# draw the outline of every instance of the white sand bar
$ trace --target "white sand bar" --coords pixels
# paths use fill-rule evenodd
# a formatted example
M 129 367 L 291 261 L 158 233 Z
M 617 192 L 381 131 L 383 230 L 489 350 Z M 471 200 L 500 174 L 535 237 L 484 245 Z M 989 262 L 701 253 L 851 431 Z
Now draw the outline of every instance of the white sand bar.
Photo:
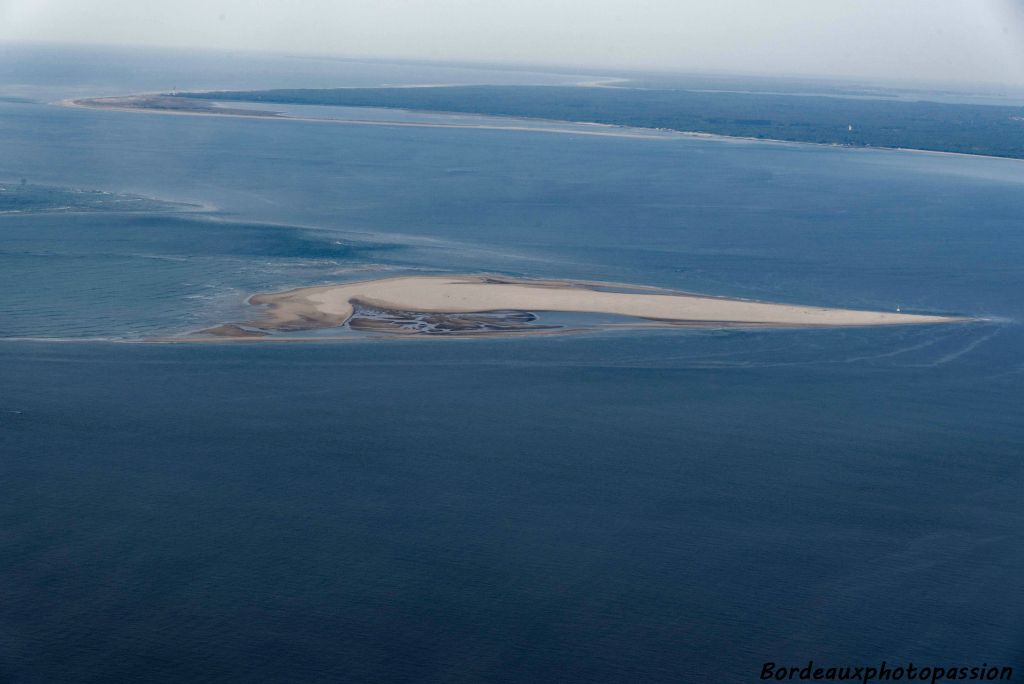
M 268 330 L 298 330 L 342 326 L 351 319 L 359 305 L 387 311 L 451 314 L 483 313 L 496 311 L 569 312 L 618 315 L 665 323 L 716 326 L 826 327 L 933 324 L 965 321 L 964 317 L 954 317 L 854 310 L 772 303 L 689 294 L 657 289 L 588 282 L 515 280 L 495 277 L 457 275 L 400 277 L 298 289 L 280 293 L 254 295 L 249 303 L 268 306 L 267 317 L 242 324 Z

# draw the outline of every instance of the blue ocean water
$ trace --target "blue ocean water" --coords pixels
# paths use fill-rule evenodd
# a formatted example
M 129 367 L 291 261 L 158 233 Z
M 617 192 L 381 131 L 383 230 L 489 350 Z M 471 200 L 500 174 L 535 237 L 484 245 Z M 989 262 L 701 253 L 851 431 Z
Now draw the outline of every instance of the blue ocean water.
M 0 587 L 0 677 L 14 681 L 509 681 L 756 681 L 763 663 L 1024 664 L 1022 515 L 1024 248 L 1024 161 L 697 139 L 651 140 L 513 131 L 402 128 L 106 112 L 0 100 L 0 182 L 129 193 L 199 206 L 149 211 L 60 211 L 0 215 Z M 837 306 L 967 314 L 991 319 L 962 326 L 849 330 L 605 332 L 566 337 L 285 344 L 140 345 L 115 342 L 176 335 L 244 315 L 244 297 L 255 291 L 402 273 L 480 272 L 632 282 L 714 294 Z M 37 54 L 0 73 L 7 91 L 106 95 L 87 79 Z M 114 79 L 119 93 L 164 77 L 161 57 L 136 56 L 141 66 Z M 288 62 L 250 72 L 245 87 L 275 87 Z M 346 74 L 312 72 L 295 78 L 384 82 L 348 63 Z

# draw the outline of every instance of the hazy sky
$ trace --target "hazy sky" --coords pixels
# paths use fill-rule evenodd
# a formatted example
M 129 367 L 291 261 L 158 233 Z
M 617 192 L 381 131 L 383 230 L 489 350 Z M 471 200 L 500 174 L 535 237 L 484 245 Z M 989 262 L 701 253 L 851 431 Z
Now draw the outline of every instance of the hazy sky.
M 677 70 L 1024 83 L 1024 0 L 61 0 L 0 0 L 0 40 L 20 40 L 245 49 L 361 57 L 365 56 Z

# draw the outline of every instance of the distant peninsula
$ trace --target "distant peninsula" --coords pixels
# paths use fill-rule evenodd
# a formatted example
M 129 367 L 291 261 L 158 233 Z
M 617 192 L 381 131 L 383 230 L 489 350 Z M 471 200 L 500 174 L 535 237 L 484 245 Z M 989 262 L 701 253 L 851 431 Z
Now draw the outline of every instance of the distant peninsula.
M 290 89 L 174 93 L 158 103 L 162 107 L 172 107 L 175 98 L 193 103 L 207 101 L 387 108 L 592 123 L 737 137 L 860 147 L 902 148 L 1005 157 L 1024 158 L 1024 107 L 805 94 L 709 92 L 699 90 L 564 86 L 434 86 L 429 87 Z

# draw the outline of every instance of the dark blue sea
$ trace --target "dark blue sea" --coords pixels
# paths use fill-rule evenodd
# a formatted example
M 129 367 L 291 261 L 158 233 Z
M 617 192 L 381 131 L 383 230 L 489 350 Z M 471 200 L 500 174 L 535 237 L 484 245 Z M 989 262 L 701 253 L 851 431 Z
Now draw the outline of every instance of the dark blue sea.
M 973 666 L 1024 662 L 1024 161 L 676 137 L 646 139 L 522 131 L 390 127 L 86 110 L 50 104 L 65 97 L 185 88 L 458 83 L 570 83 L 574 75 L 205 53 L 170 60 L 168 54 L 20 46 L 0 54 L 0 318 L 0 682 L 758 682 L 762 664 Z M 986 320 L 953 326 L 830 330 L 622 330 L 542 337 L 237 344 L 144 344 L 246 316 L 244 298 L 254 292 L 391 275 L 477 272 L 637 283 L 719 295 L 841 307 L 971 315 Z

